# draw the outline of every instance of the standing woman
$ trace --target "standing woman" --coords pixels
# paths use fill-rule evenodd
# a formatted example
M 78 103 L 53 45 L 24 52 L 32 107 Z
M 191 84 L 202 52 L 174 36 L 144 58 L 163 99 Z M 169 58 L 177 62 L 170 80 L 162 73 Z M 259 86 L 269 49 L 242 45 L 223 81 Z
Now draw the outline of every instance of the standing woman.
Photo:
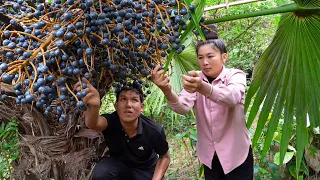
M 244 115 L 244 104 L 246 85 L 246 77 L 243 71 L 236 69 L 229 69 L 224 66 L 228 56 L 224 42 L 219 39 L 208 39 L 205 41 L 199 41 L 196 47 L 198 61 L 201 71 L 191 71 L 186 75 L 182 75 L 183 89 L 179 95 L 174 92 L 168 78 L 163 72 L 158 65 L 154 68 L 151 74 L 151 79 L 163 92 L 167 98 L 168 106 L 174 111 L 180 114 L 185 114 L 192 108 L 194 109 L 196 116 L 197 131 L 198 137 L 197 151 L 200 162 L 204 164 L 204 169 L 205 179 L 212 180 L 218 180 L 222 179 L 231 180 L 253 180 L 253 156 L 251 146 L 251 142 Z

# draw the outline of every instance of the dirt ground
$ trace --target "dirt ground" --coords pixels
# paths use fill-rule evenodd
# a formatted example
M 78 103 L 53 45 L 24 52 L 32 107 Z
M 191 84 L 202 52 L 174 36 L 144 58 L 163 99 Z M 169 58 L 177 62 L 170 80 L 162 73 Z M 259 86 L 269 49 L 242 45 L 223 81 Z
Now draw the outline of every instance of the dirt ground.
M 166 175 L 165 179 L 168 180 L 177 180 L 175 179 L 184 180 L 191 180 L 198 179 L 199 175 L 200 163 L 196 155 L 189 145 L 186 149 L 186 147 L 183 142 L 182 139 L 178 139 L 168 138 L 169 145 L 171 158 L 171 162 L 169 167 L 166 173 Z M 187 139 L 185 139 L 187 143 L 189 143 Z

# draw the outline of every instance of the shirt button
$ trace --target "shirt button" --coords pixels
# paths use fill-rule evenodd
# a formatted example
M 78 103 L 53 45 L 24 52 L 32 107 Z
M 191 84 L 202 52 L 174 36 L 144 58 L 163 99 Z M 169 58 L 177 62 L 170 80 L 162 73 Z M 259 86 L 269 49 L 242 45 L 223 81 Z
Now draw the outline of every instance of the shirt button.
M 212 142 L 215 144 L 216 144 L 216 141 Z
M 129 140 L 126 141 L 129 142 Z
M 124 135 L 127 136 L 127 134 Z

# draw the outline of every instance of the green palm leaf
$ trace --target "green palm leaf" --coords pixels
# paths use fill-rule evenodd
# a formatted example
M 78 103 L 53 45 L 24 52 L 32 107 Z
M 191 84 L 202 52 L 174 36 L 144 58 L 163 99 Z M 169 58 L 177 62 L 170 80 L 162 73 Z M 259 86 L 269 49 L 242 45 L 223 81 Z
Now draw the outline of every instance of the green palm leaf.
M 194 70 L 198 70 L 199 68 L 195 51 L 195 47 L 194 44 L 195 36 L 191 35 L 187 37 L 183 44 L 186 47 L 183 52 L 179 54 L 175 54 L 171 62 L 171 66 L 169 66 L 168 72 L 170 75 L 170 82 L 172 86 L 174 91 L 178 93 L 180 92 L 182 88 L 181 75 L 185 74 L 189 71 Z M 152 93 L 151 95 L 147 97 L 146 102 L 152 106 L 153 112 L 154 114 L 158 114 L 159 115 L 162 111 L 162 107 L 166 106 L 166 100 L 164 95 L 162 92 L 156 85 L 152 84 L 151 89 Z M 178 118 L 179 117 L 175 114 L 177 113 L 172 112 L 172 122 Z
M 295 117 L 297 123 L 296 130 L 297 162 L 296 166 L 298 170 L 303 156 L 304 149 L 308 143 L 308 134 L 306 122 L 307 116 L 309 116 L 311 126 L 316 127 L 320 125 L 320 49 L 320 16 L 319 11 L 299 11 L 297 12 L 283 14 L 276 33 L 274 39 L 259 60 L 254 70 L 253 81 L 248 91 L 246 99 L 245 110 L 249 111 L 249 104 L 253 101 L 248 119 L 247 126 L 251 125 L 259 110 L 261 110 L 256 131 L 253 140 L 253 145 L 256 144 L 265 126 L 267 125 L 267 137 L 264 145 L 263 154 L 264 156 L 269 148 L 275 131 L 278 125 L 281 114 L 284 114 L 284 120 L 282 138 L 281 140 L 280 163 L 282 163 L 292 132 L 292 123 Z M 316 0 L 296 0 L 297 5 L 306 8 L 320 7 L 320 2 Z M 271 119 L 267 123 L 268 115 L 272 113 Z
M 205 40 L 205 37 L 203 33 L 199 24 L 199 22 L 201 18 L 201 16 L 200 17 L 198 13 L 197 15 L 195 12 L 190 12 L 193 23 L 195 26 L 202 40 Z M 189 7 L 191 4 L 191 0 L 184 0 L 185 4 Z M 199 10 L 203 11 L 203 7 L 202 9 Z M 204 1 L 202 1 L 203 3 L 204 5 Z M 200 13 L 200 15 L 202 15 L 202 13 Z
M 193 45 L 195 38 L 194 36 L 189 36 L 189 37 L 184 43 L 185 47 L 186 47 L 184 51 L 180 54 L 175 55 L 175 56 L 172 62 L 172 67 L 168 70 L 171 75 L 170 80 L 172 85 L 175 92 L 180 92 L 182 88 L 182 79 L 180 75 L 185 74 L 189 71 L 193 70 L 197 70 L 199 69 L 194 43 Z
M 195 27 L 199 32 L 200 25 L 199 27 L 199 23 L 203 14 L 203 12 L 206 2 L 205 0 L 198 0 L 193 3 L 197 3 L 197 1 L 199 1 L 197 6 L 195 12 L 191 13 L 192 19 L 188 25 L 187 29 L 186 30 L 182 32 L 180 45 L 184 44 L 186 39 L 191 36 L 194 29 Z M 166 72 L 168 69 L 170 64 L 173 57 L 176 53 L 176 49 L 172 49 L 167 58 L 164 70 Z M 201 34 L 203 39 L 204 37 L 201 30 L 200 33 Z M 192 2 L 186 1 L 189 5 L 192 4 L 190 3 Z

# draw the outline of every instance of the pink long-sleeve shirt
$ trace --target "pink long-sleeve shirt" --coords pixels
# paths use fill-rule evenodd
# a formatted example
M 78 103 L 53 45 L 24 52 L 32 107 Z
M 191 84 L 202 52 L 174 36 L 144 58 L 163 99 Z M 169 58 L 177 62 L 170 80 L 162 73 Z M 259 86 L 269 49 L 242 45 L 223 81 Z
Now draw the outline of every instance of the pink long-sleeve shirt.
M 183 89 L 179 95 L 179 102 L 168 102 L 168 106 L 174 111 L 180 114 L 185 114 L 192 108 L 194 108 L 196 119 L 198 139 L 198 142 L 196 147 L 199 161 L 211 169 L 212 161 L 215 152 L 217 154 L 225 174 L 227 174 L 240 165 L 245 161 L 248 155 L 251 142 L 244 115 L 244 104 L 246 85 L 246 78 L 245 73 L 240 70 L 234 69 L 230 69 L 223 67 L 222 71 L 216 79 L 211 84 L 213 87 L 212 95 L 208 98 L 198 92 L 193 93 L 189 93 Z M 199 75 L 204 81 L 208 82 L 207 78 L 200 70 Z

